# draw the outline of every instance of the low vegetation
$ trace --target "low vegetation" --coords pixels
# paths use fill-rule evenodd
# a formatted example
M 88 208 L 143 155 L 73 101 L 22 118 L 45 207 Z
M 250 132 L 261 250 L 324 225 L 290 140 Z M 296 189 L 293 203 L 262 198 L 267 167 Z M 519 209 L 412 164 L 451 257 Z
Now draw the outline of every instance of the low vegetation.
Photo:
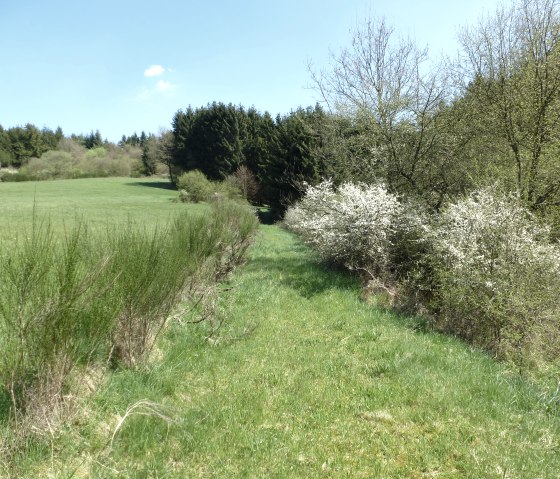
M 550 242 L 550 231 L 514 198 L 485 189 L 450 204 L 439 214 L 420 216 L 414 206 L 402 204 L 397 197 L 388 193 L 385 187 L 345 184 L 336 190 L 330 181 L 309 188 L 302 200 L 286 212 L 285 224 L 319 252 L 324 259 L 368 274 L 370 281 L 380 281 L 379 287 L 400 292 L 390 300 L 395 304 L 414 305 L 414 312 L 427 314 L 433 327 L 456 334 L 504 358 L 510 359 L 520 366 L 541 367 L 560 366 L 560 322 L 560 246 Z
M 211 201 L 222 198 L 225 198 L 236 201 L 251 201 L 255 202 L 258 194 L 258 183 L 252 172 L 242 165 L 231 175 L 222 181 L 211 181 L 200 170 L 192 170 L 181 175 L 177 180 L 177 185 L 180 201 L 195 203 Z
M 255 233 L 257 222 L 253 211 L 247 206 L 224 202 L 211 204 L 206 215 L 182 213 L 170 223 L 144 230 L 131 223 L 109 227 L 102 233 L 89 231 L 86 222 L 78 222 L 63 234 L 55 236 L 48 220 L 34 219 L 32 226 L 0 254 L 0 347 L 3 352 L 0 362 L 0 380 L 3 394 L 9 402 L 10 421 L 20 433 L 9 448 L 17 448 L 21 439 L 34 430 L 41 432 L 54 428 L 65 412 L 65 399 L 77 374 L 87 376 L 89 370 L 110 367 L 138 368 L 145 363 L 169 318 L 181 302 L 185 308 L 203 305 L 212 300 L 216 282 L 223 280 L 241 260 Z M 213 323 L 213 317 L 205 316 L 200 320 L 208 319 Z
M 424 331 L 420 320 L 366 305 L 359 297 L 360 282 L 345 273 L 329 269 L 293 235 L 275 226 L 263 226 L 246 264 L 221 286 L 222 292 L 217 298 L 217 318 L 225 321 L 219 334 L 208 339 L 212 325 L 187 326 L 190 315 L 172 323 L 157 343 L 158 353 L 141 369 L 112 371 L 93 397 L 80 399 L 72 425 L 31 443 L 29 449 L 15 456 L 12 477 L 220 477 L 450 477 L 507 477 L 555 479 L 560 465 L 558 452 L 560 433 L 558 391 L 538 387 L 483 353 L 451 337 Z

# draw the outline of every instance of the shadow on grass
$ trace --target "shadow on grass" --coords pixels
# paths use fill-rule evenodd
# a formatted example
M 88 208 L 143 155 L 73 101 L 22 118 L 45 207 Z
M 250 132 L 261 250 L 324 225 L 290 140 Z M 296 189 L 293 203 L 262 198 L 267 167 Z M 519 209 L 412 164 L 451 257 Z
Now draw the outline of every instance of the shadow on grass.
M 128 186 L 144 187 L 159 188 L 159 189 L 174 190 L 176 189 L 172 183 L 168 181 L 139 181 L 135 182 L 127 183 Z
M 282 251 L 275 255 L 265 253 L 252 258 L 247 267 L 265 275 L 271 275 L 281 285 L 292 289 L 303 298 L 310 299 L 325 292 L 335 290 L 343 291 L 356 296 L 360 294 L 363 285 L 359 277 L 351 272 L 341 267 L 324 262 L 302 243 L 291 244 L 287 251 Z M 395 323 L 421 334 L 431 334 L 435 331 L 427 317 L 397 308 L 377 305 L 368 305 L 364 300 L 364 307 L 384 313 L 390 316 Z
M 4 388 L 0 387 L 0 425 L 3 425 L 9 422 L 12 404 L 9 392 Z
M 359 281 L 346 272 L 338 270 L 316 261 L 299 257 L 280 257 L 260 256 L 252 259 L 248 267 L 274 277 L 281 285 L 286 286 L 294 290 L 301 296 L 308 299 L 334 289 L 357 292 L 359 288 Z

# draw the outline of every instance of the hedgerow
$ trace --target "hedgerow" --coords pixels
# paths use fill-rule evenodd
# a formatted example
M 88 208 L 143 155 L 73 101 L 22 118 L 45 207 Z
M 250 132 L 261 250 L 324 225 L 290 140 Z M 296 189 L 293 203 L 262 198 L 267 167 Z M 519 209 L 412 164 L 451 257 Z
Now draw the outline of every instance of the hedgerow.
M 433 326 L 457 335 L 502 357 L 510 359 L 521 365 L 558 361 L 560 353 L 560 247 L 550 242 L 549 229 L 544 226 L 512 196 L 504 196 L 485 188 L 450 204 L 439 214 L 420 214 L 413 203 L 404 205 L 382 185 L 360 185 L 344 184 L 337 189 L 327 181 L 315 186 L 308 187 L 302 199 L 287 211 L 284 221 L 287 227 L 298 234 L 325 259 L 353 269 L 368 271 L 376 284 L 383 284 L 399 291 L 398 304 L 413 305 L 417 312 L 427 313 Z

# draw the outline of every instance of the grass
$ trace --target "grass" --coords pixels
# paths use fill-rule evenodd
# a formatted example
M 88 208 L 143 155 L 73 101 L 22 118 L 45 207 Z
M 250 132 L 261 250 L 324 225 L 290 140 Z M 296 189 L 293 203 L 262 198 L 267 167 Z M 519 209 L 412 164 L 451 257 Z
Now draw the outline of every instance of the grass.
M 17 432 L 11 441 L 9 434 L 0 435 L 0 450 L 8 454 L 25 452 L 24 441 L 58 429 L 70 401 L 61 400 L 81 393 L 73 382 L 89 374 L 92 365 L 102 370 L 109 365 L 139 368 L 152 350 L 152 344 L 181 299 L 196 300 L 214 291 L 216 280 L 236 265 L 256 232 L 258 223 L 250 207 L 224 202 L 207 206 L 205 215 L 190 213 L 188 207 L 183 205 L 183 212 L 162 228 L 138 228 L 129 221 L 94 234 L 82 222 L 59 237 L 53 234 L 49 221 L 43 222 L 30 215 L 34 227 L 23 228 L 18 241 L 0 251 L 0 375 L 0 421 Z
M 172 189 L 169 182 L 161 179 L 101 178 L 43 181 L 39 182 L 4 183 L 0 182 L 0 216 L 2 220 L 2 227 L 0 231 L 0 240 L 11 241 L 28 226 L 35 210 L 39 218 L 47 214 L 55 231 L 60 231 L 79 217 L 86 220 L 90 228 L 104 228 L 131 220 L 149 226 L 164 222 L 178 212 L 184 211 L 185 207 L 177 202 L 178 192 Z M 193 205 L 189 209 L 204 211 L 204 205 Z
M 227 283 L 219 301 L 219 312 L 226 320 L 219 336 L 208 340 L 205 325 L 193 327 L 176 321 L 160 340 L 158 353 L 143 371 L 114 371 L 93 398 L 81 398 L 82 411 L 67 428 L 52 436 L 49 441 L 35 442 L 17 461 L 14 477 L 173 478 L 196 477 L 348 478 L 395 477 L 426 478 L 557 478 L 560 467 L 560 422 L 557 409 L 560 397 L 545 393 L 485 355 L 449 337 L 421 331 L 417 321 L 368 306 L 359 300 L 359 284 L 344 274 L 328 270 L 293 236 L 275 226 L 264 226 L 257 245 L 252 249 L 248 263 Z

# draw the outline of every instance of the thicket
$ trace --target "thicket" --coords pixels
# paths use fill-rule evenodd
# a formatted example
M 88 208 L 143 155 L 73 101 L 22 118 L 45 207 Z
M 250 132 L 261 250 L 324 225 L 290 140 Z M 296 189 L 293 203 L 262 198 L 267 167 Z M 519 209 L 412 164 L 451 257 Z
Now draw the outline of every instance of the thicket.
M 284 223 L 319 252 L 322 257 L 351 269 L 367 272 L 370 282 L 368 287 L 384 288 L 394 305 L 413 305 L 414 312 L 427 314 L 433 327 L 455 334 L 504 358 L 510 359 L 521 367 L 560 363 L 560 246 L 549 241 L 549 230 L 514 197 L 483 189 L 450 203 L 439 214 L 419 215 L 411 204 L 404 204 L 381 185 L 372 186 L 345 184 L 335 189 L 330 181 L 309 188 L 301 201 L 287 211 Z
M 0 397 L 8 399 L 14 425 L 22 430 L 50 428 L 65 404 L 65 399 L 76 373 L 86 376 L 90 367 L 103 368 L 109 366 L 138 367 L 147 360 L 156 340 L 172 313 L 182 316 L 186 309 L 211 302 L 216 283 L 222 279 L 240 262 L 255 233 L 258 223 L 251 207 L 226 202 L 212 205 L 207 215 L 182 214 L 172 222 L 153 231 L 146 231 L 133 224 L 122 225 L 103 234 L 92 234 L 83 222 L 61 237 L 54 237 L 48 222 L 34 222 L 32 230 L 20 237 L 13 247 L 0 253 Z M 213 318 L 207 314 L 200 320 Z
M 474 193 L 448 206 L 437 219 L 437 225 L 432 232 L 435 257 L 431 259 L 436 277 L 437 289 L 433 309 L 436 315 L 435 323 L 439 328 L 451 331 L 474 343 L 522 365 L 527 362 L 556 361 L 560 360 L 560 245 L 549 242 L 549 228 L 543 225 L 525 208 L 520 205 L 518 198 L 495 193 L 486 189 Z

